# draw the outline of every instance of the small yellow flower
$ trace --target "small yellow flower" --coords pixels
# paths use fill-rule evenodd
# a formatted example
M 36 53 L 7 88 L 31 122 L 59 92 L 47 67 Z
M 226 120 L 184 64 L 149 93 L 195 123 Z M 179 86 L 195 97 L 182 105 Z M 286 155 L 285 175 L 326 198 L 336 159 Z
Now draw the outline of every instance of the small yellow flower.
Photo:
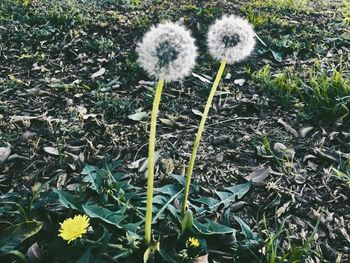
M 62 223 L 60 223 L 61 228 L 59 230 L 60 234 L 59 234 L 64 240 L 68 241 L 68 244 L 72 241 L 78 238 L 82 237 L 82 235 L 86 233 L 89 226 L 89 221 L 90 219 L 85 215 L 77 215 L 72 218 L 67 219 Z
M 200 245 L 200 243 L 198 239 L 193 237 L 190 237 L 188 240 L 189 247 L 190 246 L 195 247 L 199 247 Z

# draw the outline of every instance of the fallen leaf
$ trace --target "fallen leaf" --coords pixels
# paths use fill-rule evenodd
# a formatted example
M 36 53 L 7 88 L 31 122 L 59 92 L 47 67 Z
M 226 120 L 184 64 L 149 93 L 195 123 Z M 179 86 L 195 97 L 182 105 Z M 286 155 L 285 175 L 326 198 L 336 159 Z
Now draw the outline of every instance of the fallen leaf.
M 245 82 L 245 79 L 236 79 L 235 81 L 234 79 L 234 84 L 236 84 L 240 86 L 243 86 Z
M 195 258 L 192 262 L 193 263 L 206 263 L 210 262 L 208 260 L 208 254 Z
M 243 178 L 248 181 L 252 181 L 254 183 L 259 183 L 265 180 L 269 175 L 270 171 L 270 167 L 259 167 L 247 176 Z
M 147 169 L 148 163 L 148 158 L 146 159 L 145 160 L 138 170 L 138 172 L 143 172 Z M 156 151 L 154 155 L 154 163 L 157 163 L 158 160 L 160 155 L 160 151 Z
M 174 121 L 167 119 L 163 118 L 159 118 L 159 121 L 168 126 L 174 126 Z
M 213 83 L 211 81 L 204 77 L 195 73 L 192 73 L 192 77 L 193 76 L 197 78 L 203 82 L 210 84 Z
M 54 147 L 48 146 L 47 147 L 43 147 L 43 150 L 47 153 L 51 155 L 55 155 L 58 156 L 59 154 L 58 150 Z
M 290 203 L 291 202 L 288 202 L 284 204 L 284 205 L 277 209 L 276 214 L 276 218 L 278 218 L 288 210 Z
M 305 138 L 309 132 L 313 130 L 313 127 L 302 127 L 304 128 L 300 128 L 299 131 L 300 137 Z
M 195 115 L 203 117 L 201 116 L 204 114 L 200 111 L 195 109 L 192 109 L 192 111 Z
M 91 79 L 93 79 L 93 80 L 98 77 L 102 76 L 105 72 L 105 68 L 102 68 L 100 69 L 96 72 L 91 75 Z
M 128 114 L 128 118 L 135 121 L 140 121 L 146 117 L 147 113 L 148 112 L 143 111 L 141 112 L 139 112 L 129 115 Z
M 166 159 L 162 159 L 160 163 L 161 165 L 162 170 L 168 175 L 172 174 L 172 172 L 173 172 L 175 168 L 174 163 L 172 159 L 173 158 L 168 158 Z
M 280 118 L 279 120 L 278 118 L 278 123 L 282 124 L 287 132 L 291 133 L 294 137 L 298 138 L 299 136 L 298 132 L 295 129 L 285 122 Z
M 283 144 L 278 142 L 274 144 L 274 149 L 280 156 L 290 158 L 292 158 L 290 159 L 294 158 L 295 152 L 294 150 L 289 148 Z
M 130 169 L 136 169 L 140 167 L 140 163 L 146 159 L 145 157 L 140 159 L 139 159 L 135 161 L 128 165 L 126 166 Z
M 31 262 L 43 262 L 45 257 L 45 255 L 43 251 L 41 249 L 37 243 L 36 241 L 35 243 L 31 245 L 27 251 L 27 254 L 26 254 L 30 261 Z
M 11 153 L 11 147 L 9 146 L 7 147 L 0 147 L 0 164 L 1 164 L 7 160 Z

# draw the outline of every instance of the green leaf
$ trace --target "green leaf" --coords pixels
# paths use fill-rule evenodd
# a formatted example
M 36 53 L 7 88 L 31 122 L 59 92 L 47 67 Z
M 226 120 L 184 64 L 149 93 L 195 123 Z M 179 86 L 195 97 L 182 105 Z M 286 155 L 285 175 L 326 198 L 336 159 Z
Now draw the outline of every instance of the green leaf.
M 179 186 L 172 184 L 167 184 L 169 185 L 165 185 L 159 188 L 155 188 L 154 191 L 162 194 L 172 196 L 178 192 L 180 188 Z
M 152 223 L 155 223 L 158 218 L 160 217 L 165 210 L 166 209 L 171 206 L 171 203 L 182 193 L 183 189 L 182 189 L 177 192 L 177 193 L 170 195 L 170 197 L 161 207 L 157 212 L 157 213 L 153 218 Z M 178 189 L 178 188 L 179 187 L 175 188 Z
M 5 254 L 10 254 L 16 257 L 22 261 L 22 262 L 29 263 L 29 262 L 24 254 L 17 250 L 12 250 L 7 253 Z
M 195 200 L 195 201 L 206 204 L 208 206 L 207 209 L 199 212 L 196 214 L 199 215 L 205 213 L 207 210 L 212 211 L 216 211 L 219 207 L 221 205 L 228 206 L 232 202 L 236 201 L 236 199 L 239 199 L 243 197 L 249 190 L 252 184 L 250 181 L 243 184 L 235 185 L 231 187 L 226 187 L 225 190 L 227 191 L 216 191 L 217 196 L 221 199 L 220 200 L 214 199 L 216 198 L 207 197 L 203 197 Z
M 76 263 L 89 263 L 89 259 L 91 254 L 91 250 L 93 250 L 91 248 L 87 248 L 83 254 L 78 260 Z
M 128 216 L 122 215 L 124 214 L 120 211 L 115 212 L 100 206 L 96 205 L 90 205 L 86 204 L 82 206 L 82 207 L 84 211 L 89 217 L 94 218 L 98 218 L 109 224 L 116 226 L 119 228 L 123 228 L 120 224 L 120 222 L 126 218 Z
M 94 166 L 90 165 L 86 164 L 88 165 L 85 165 L 82 172 L 81 173 L 82 175 L 86 175 L 83 180 L 84 182 L 88 182 L 91 184 L 91 188 L 96 191 L 100 190 L 102 186 L 103 182 L 102 177 L 99 171 L 99 169 Z
M 182 175 L 177 175 L 173 174 L 171 176 L 179 183 L 181 183 L 179 184 L 183 186 L 185 185 L 186 177 Z
M 209 207 L 216 207 L 214 206 L 218 203 L 218 199 L 216 199 L 212 197 L 201 197 L 197 199 L 194 199 L 195 202 L 197 202 L 207 205 Z
M 186 231 L 191 231 L 192 229 L 193 223 L 194 217 L 193 219 L 193 214 L 191 210 L 187 210 L 184 215 L 181 226 L 182 230 L 182 234 L 183 233 Z
M 207 219 L 206 218 L 206 223 L 201 223 L 197 220 L 195 218 L 194 223 L 194 227 L 201 233 L 207 235 L 221 234 L 234 233 L 237 231 L 234 229 L 221 224 L 217 223 L 214 221 Z
M 23 241 L 39 232 L 42 227 L 43 223 L 36 221 L 28 221 L 26 222 L 11 226 L 2 231 L 0 239 L 0 254 L 6 254 L 16 249 Z
M 281 62 L 283 61 L 283 57 L 282 53 L 277 51 L 271 50 L 273 56 L 276 61 Z
M 251 230 L 250 228 L 243 220 L 236 216 L 234 216 L 235 219 L 239 224 L 241 228 L 241 234 L 244 235 L 245 239 L 244 241 L 243 239 L 242 246 L 244 247 L 248 247 L 255 246 L 261 242 L 261 241 L 258 235 Z
M 236 216 L 234 216 L 235 219 L 239 224 L 241 228 L 241 232 L 245 237 L 246 239 L 250 239 L 254 237 L 254 233 L 252 232 L 250 228 L 243 220 Z
M 54 192 L 58 194 L 58 200 L 61 204 L 67 208 L 69 208 L 77 210 L 82 211 L 82 209 L 81 205 L 76 199 L 74 196 L 66 192 L 60 190 L 54 189 L 53 190 Z

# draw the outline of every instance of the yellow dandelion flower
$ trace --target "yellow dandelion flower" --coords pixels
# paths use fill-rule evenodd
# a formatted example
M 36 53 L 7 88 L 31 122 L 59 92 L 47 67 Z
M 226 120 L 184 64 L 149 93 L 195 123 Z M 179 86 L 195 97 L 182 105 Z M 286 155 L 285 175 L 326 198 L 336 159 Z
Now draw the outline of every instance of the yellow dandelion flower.
M 193 237 L 190 237 L 188 240 L 189 246 L 194 247 L 199 247 L 200 245 L 200 243 L 198 239 Z
M 82 237 L 82 235 L 86 233 L 89 226 L 89 221 L 90 219 L 85 215 L 77 215 L 72 218 L 67 219 L 62 223 L 60 223 L 61 228 L 59 230 L 60 234 L 57 236 L 61 236 L 64 240 L 68 241 L 68 244 L 72 241 L 78 238 Z

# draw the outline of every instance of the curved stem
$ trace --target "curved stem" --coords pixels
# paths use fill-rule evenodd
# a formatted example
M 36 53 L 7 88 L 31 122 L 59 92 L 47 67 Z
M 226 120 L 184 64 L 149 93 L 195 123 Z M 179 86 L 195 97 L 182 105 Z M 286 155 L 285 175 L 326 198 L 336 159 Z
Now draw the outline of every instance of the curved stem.
M 196 136 L 188 169 L 187 174 L 185 188 L 184 197 L 182 205 L 182 214 L 183 216 L 186 211 L 186 206 L 189 193 L 190 184 L 195 161 L 198 148 L 204 128 L 208 113 L 211 106 L 214 95 L 218 86 L 226 65 L 226 60 L 222 61 L 215 80 L 213 84 L 212 88 L 207 101 L 202 117 Z
M 159 80 L 154 99 L 151 117 L 151 122 L 149 142 L 148 168 L 147 185 L 147 194 L 146 209 L 145 232 L 145 242 L 147 246 L 150 244 L 151 238 L 152 213 L 153 189 L 154 167 L 154 156 L 155 146 L 156 124 L 157 118 L 159 105 L 163 87 L 164 85 L 164 80 Z

